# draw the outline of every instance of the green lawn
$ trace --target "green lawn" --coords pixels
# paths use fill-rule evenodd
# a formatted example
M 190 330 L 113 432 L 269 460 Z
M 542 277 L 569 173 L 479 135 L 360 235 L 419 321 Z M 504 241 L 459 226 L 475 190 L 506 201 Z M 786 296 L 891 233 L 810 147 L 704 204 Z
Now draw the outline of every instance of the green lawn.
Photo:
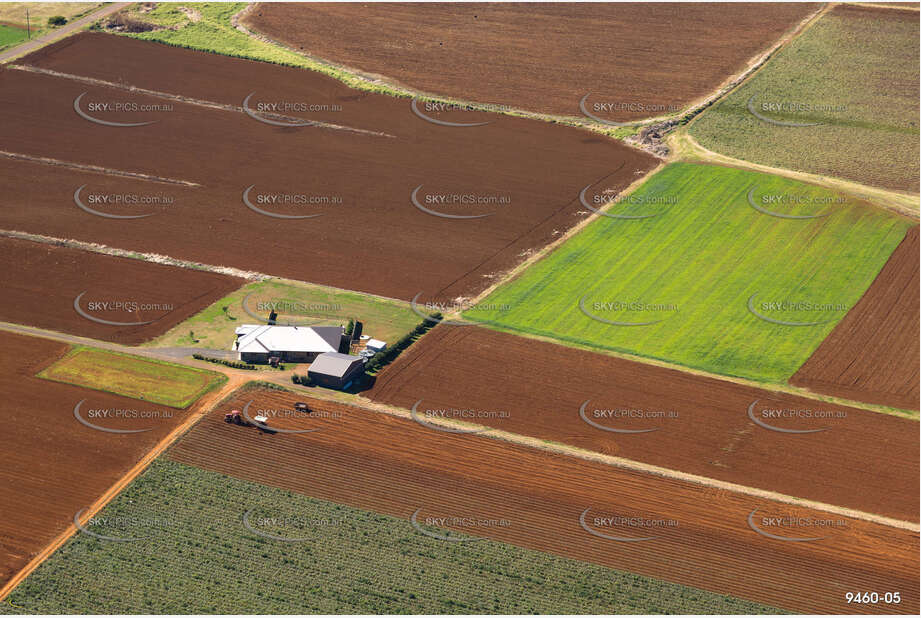
M 871 12 L 852 7 L 840 7 L 827 14 L 728 97 L 702 114 L 689 128 L 690 134 L 708 149 L 751 162 L 851 180 L 879 187 L 917 192 L 919 188 L 919 21 L 917 12 L 882 10 Z M 773 120 L 804 123 L 819 122 L 818 126 L 800 127 L 781 126 L 757 119 L 746 106 L 753 95 L 755 110 Z M 763 111 L 762 104 L 784 103 L 787 111 Z
M 0 50 L 16 45 L 26 40 L 27 40 L 27 30 L 0 24 Z
M 268 306 L 276 306 L 279 315 L 278 322 L 311 325 L 346 325 L 351 317 L 363 322 L 363 333 L 389 343 L 394 342 L 416 326 L 420 319 L 410 308 L 409 303 L 381 298 L 365 294 L 305 283 L 274 279 L 245 285 L 146 345 L 156 347 L 170 347 L 175 346 L 220 349 L 230 349 L 235 338 L 234 329 L 241 324 L 262 323 L 244 310 L 244 298 L 249 311 L 265 321 L 269 313 Z
M 636 215 L 662 213 L 655 217 L 632 220 L 601 218 L 514 280 L 497 290 L 464 316 L 504 329 L 534 333 L 576 343 L 663 360 L 717 373 L 779 383 L 791 376 L 867 289 L 911 224 L 908 220 L 842 197 L 824 189 L 769 175 L 710 165 L 672 164 L 646 181 L 633 195 L 632 203 L 614 206 L 615 212 Z M 767 211 L 795 216 L 828 215 L 811 219 L 785 219 L 758 212 L 746 198 L 753 187 L 755 205 Z M 819 305 L 791 307 L 762 304 L 786 301 Z M 767 320 L 802 323 L 829 321 L 813 326 L 782 325 Z M 649 325 L 614 325 L 593 319 L 586 312 L 604 320 L 631 324 L 657 322 Z M 747 307 L 753 294 L 753 309 L 769 320 L 758 318 Z M 788 203 L 770 203 L 775 195 Z
M 74 348 L 70 353 L 38 374 L 42 378 L 108 392 L 177 408 L 186 408 L 203 394 L 225 381 L 226 377 L 218 373 L 130 355 L 80 346 Z
M 448 543 L 434 540 L 415 531 L 407 521 L 318 500 L 160 459 L 102 511 L 92 533 L 121 538 L 149 537 L 135 542 L 104 542 L 82 532 L 57 551 L 13 591 L 0 613 L 223 614 L 396 614 L 493 614 L 558 613 L 587 614 L 632 613 L 747 614 L 780 613 L 770 607 L 486 540 L 473 543 Z M 307 539 L 296 543 L 264 538 L 262 532 L 280 537 Z M 253 508 L 249 521 L 256 533 L 242 526 L 242 515 Z

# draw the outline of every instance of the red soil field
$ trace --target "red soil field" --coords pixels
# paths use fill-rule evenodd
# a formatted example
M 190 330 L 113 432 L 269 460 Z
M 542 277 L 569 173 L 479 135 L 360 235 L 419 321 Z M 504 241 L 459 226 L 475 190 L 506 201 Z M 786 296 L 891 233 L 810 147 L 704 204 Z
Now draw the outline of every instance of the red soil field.
M 869 289 L 789 381 L 793 384 L 821 393 L 912 410 L 919 410 L 919 346 L 918 327 L 921 317 L 919 306 L 919 228 L 915 227 L 909 230 Z
M 755 56 L 767 50 L 780 36 L 818 8 L 816 4 L 619 3 L 615 4 L 510 3 L 506 4 L 442 3 L 421 5 L 389 3 L 355 5 L 327 3 L 305 4 L 261 3 L 242 20 L 249 27 L 300 51 L 373 74 L 380 74 L 423 92 L 547 113 L 580 116 L 579 100 L 591 92 L 588 103 L 617 103 L 616 112 L 601 107 L 596 115 L 616 122 L 663 115 L 662 105 L 672 114 L 717 89 L 727 78 L 742 71 Z
M 242 285 L 243 279 L 208 272 L 181 268 L 10 238 L 0 238 L 0 262 L 14 267 L 4 268 L 0 276 L 4 299 L 0 307 L 0 321 L 22 324 L 103 340 L 126 344 L 138 344 L 158 336 Z M 151 322 L 143 325 L 112 325 L 97 322 L 79 314 L 74 305 L 76 298 L 84 292 L 78 303 L 82 311 L 94 318 L 120 323 Z M 110 303 L 103 307 L 96 303 Z
M 22 64 L 238 106 L 249 93 L 267 102 L 298 102 L 341 106 L 342 110 L 295 115 L 377 133 L 365 133 L 316 127 L 282 128 L 263 124 L 238 111 L 215 109 L 15 69 L 0 70 L 0 106 L 7 119 L 0 128 L 4 150 L 196 182 L 191 201 L 150 218 L 115 222 L 86 214 L 73 206 L 72 192 L 83 183 L 100 182 L 75 169 L 67 176 L 39 164 L 0 161 L 12 174 L 0 188 L 21 197 L 15 206 L 0 213 L 0 226 L 99 242 L 399 298 L 451 299 L 481 292 L 495 275 L 506 271 L 588 215 L 578 202 L 579 191 L 589 183 L 606 180 L 609 188 L 620 191 L 657 162 L 652 156 L 582 130 L 497 114 L 476 114 L 489 125 L 456 129 L 426 122 L 412 113 L 409 100 L 354 91 L 339 82 L 316 73 L 100 34 L 83 34 L 53 45 L 22 60 Z M 72 111 L 74 98 L 86 91 L 85 102 L 171 103 L 172 112 L 95 114 L 114 122 L 158 120 L 156 124 L 134 128 L 112 128 L 88 122 Z M 242 192 L 252 184 L 259 195 L 339 197 L 339 204 L 261 208 L 280 214 L 323 214 L 308 220 L 284 220 L 257 214 L 243 205 Z M 451 219 L 426 214 L 412 205 L 411 194 L 421 184 L 419 202 L 428 209 L 463 216 L 495 213 L 479 219 Z M 468 196 L 505 203 L 444 205 L 435 201 L 442 196 Z M 449 122 L 470 113 L 442 114 Z
M 74 515 L 91 504 L 121 477 L 173 428 L 186 418 L 189 412 L 37 378 L 33 375 L 63 355 L 70 349 L 64 344 L 43 339 L 0 332 L 0 391 L 4 396 L 4 447 L 0 453 L 0 585 L 4 584 L 36 554 L 73 522 Z M 85 399 L 79 411 L 85 420 L 112 429 L 151 429 L 142 433 L 118 434 L 95 430 L 81 424 L 74 416 L 74 406 Z M 159 413 L 159 418 L 130 418 L 128 414 L 117 418 L 98 419 L 91 416 L 93 410 L 136 411 L 141 414 Z
M 263 435 L 255 429 L 224 424 L 220 409 L 209 415 L 168 452 L 171 459 L 240 478 L 407 519 L 419 508 L 419 517 L 456 517 L 476 520 L 473 525 L 451 526 L 454 530 L 731 595 L 805 613 L 916 612 L 918 608 L 918 533 L 785 505 L 476 436 L 431 431 L 411 421 L 327 401 L 307 399 L 317 418 L 277 417 L 276 427 L 289 430 L 320 429 L 312 433 Z M 763 516 L 791 515 L 836 523 L 820 532 L 769 527 L 781 537 L 824 537 L 814 542 L 786 542 L 760 536 L 746 521 L 755 508 L 755 525 L 764 526 Z M 240 407 L 252 400 L 250 412 L 291 410 L 300 395 L 256 390 L 239 394 L 226 405 Z M 844 593 L 857 590 L 899 590 L 901 605 L 847 606 Z M 625 542 L 595 537 L 580 526 L 580 514 L 588 507 L 587 525 L 603 534 L 631 537 L 656 536 L 650 541 Z M 641 517 L 652 526 L 606 526 L 595 517 Z M 506 520 L 502 526 L 483 520 Z M 407 524 L 407 534 L 418 534 Z M 662 525 L 664 519 L 678 524 Z
M 478 424 L 693 474 L 914 522 L 918 521 L 919 444 L 918 422 L 760 389 L 471 326 L 437 327 L 388 366 L 378 377 L 369 397 L 377 401 L 410 409 L 419 400 L 417 412 L 424 422 L 427 410 L 473 410 L 485 418 L 458 418 Z M 761 427 L 747 415 L 750 404 L 756 419 L 773 427 L 798 431 L 829 428 L 816 433 L 792 434 Z M 580 407 L 587 401 L 585 417 L 608 430 L 590 425 L 580 417 Z M 608 429 L 652 430 L 645 433 L 615 433 Z M 801 418 L 804 414 L 780 412 L 789 410 L 811 411 L 813 418 Z M 815 418 L 826 411 L 844 417 Z

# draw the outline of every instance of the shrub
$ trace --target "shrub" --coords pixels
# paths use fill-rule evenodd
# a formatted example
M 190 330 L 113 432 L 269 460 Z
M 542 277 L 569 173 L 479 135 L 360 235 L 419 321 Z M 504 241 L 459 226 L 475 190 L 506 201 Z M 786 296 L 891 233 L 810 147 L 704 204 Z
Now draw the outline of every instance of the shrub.
M 412 330 L 386 349 L 379 352 L 369 359 L 365 366 L 365 371 L 368 375 L 375 373 L 395 359 L 400 353 L 411 345 L 416 340 L 436 325 L 443 318 L 441 313 L 436 312 L 431 314 L 425 319 L 417 325 Z
M 59 15 L 55 15 L 48 18 L 48 25 L 53 27 L 65 25 L 67 23 L 67 19 L 63 16 Z

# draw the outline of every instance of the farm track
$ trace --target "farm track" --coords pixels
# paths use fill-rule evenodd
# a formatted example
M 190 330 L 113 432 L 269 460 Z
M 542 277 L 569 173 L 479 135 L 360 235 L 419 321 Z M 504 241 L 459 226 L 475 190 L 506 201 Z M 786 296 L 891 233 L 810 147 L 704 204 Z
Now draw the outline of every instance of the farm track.
M 180 410 L 34 377 L 36 373 L 66 353 L 68 346 L 59 342 L 0 331 L 2 350 L 0 354 L 0 387 L 5 397 L 5 410 L 16 422 L 8 424 L 4 438 L 16 447 L 5 449 L 0 456 L 0 587 L 0 600 L 33 568 L 52 552 L 48 543 L 61 543 L 74 532 L 73 518 L 79 510 L 92 506 L 97 510 L 123 486 L 125 476 L 136 472 L 140 462 L 150 462 L 155 445 L 178 436 L 177 427 L 188 427 L 199 407 Z M 136 418 L 128 416 L 91 421 L 98 425 L 116 429 L 150 429 L 136 434 L 117 434 L 98 431 L 81 425 L 74 416 L 74 407 L 82 400 L 81 413 L 87 420 L 89 410 L 122 410 L 160 413 L 160 417 Z M 218 391 L 205 396 L 198 405 L 211 401 Z
M 368 395 L 372 400 L 408 409 L 418 402 L 419 417 L 425 419 L 426 409 L 475 411 L 479 418 L 447 412 L 449 418 L 705 477 L 918 523 L 919 501 L 914 488 L 919 482 L 917 422 L 788 394 L 780 393 L 515 336 L 476 326 L 439 326 L 384 370 Z M 796 410 L 845 415 L 832 418 L 763 417 L 761 410 Z M 757 425 L 747 414 L 753 403 L 752 412 L 758 420 L 777 428 L 796 431 L 825 430 L 808 434 L 785 433 Z M 586 401 L 586 417 L 604 428 L 594 427 L 580 417 L 580 408 Z M 610 430 L 649 431 L 627 435 Z M 535 376 L 539 376 L 541 390 L 534 389 Z
M 514 5 L 444 4 L 426 8 L 394 4 L 366 7 L 359 23 L 348 8 L 329 4 L 281 5 L 260 3 L 239 17 L 240 26 L 333 68 L 402 90 L 429 92 L 459 100 L 498 104 L 539 114 L 579 116 L 579 98 L 591 92 L 593 101 L 619 104 L 615 113 L 603 112 L 600 116 L 617 121 L 635 121 L 662 114 L 660 106 L 673 113 L 705 97 L 744 68 L 779 37 L 816 10 L 818 5 L 734 5 L 730 7 L 704 4 L 690 6 L 622 4 L 617 6 L 535 5 L 524 9 Z M 650 45 L 648 32 L 677 24 L 668 37 Z M 348 40 L 330 35 L 345 28 L 354 35 Z M 554 57 L 554 64 L 530 62 L 534 58 Z M 612 73 L 611 64 L 598 59 L 618 58 Z M 714 35 L 732 31 L 733 39 Z M 532 37 L 539 30 L 544 36 Z
M 792 384 L 822 393 L 908 409 L 917 409 L 919 403 L 919 339 L 913 335 L 921 321 L 919 305 L 919 230 L 917 226 L 910 229 L 901 243 L 866 293 L 790 380 Z
M 4 302 L 0 308 L 0 321 L 20 323 L 113 342 L 138 344 L 158 336 L 242 285 L 242 279 L 214 273 L 180 268 L 133 259 L 123 258 L 0 236 L 0 260 L 18 267 L 4 269 L 0 279 L 4 292 Z M 78 314 L 75 304 L 91 318 Z M 103 320 L 122 324 L 105 324 L 95 320 Z M 107 308 L 92 303 L 110 303 Z
M 407 100 L 352 90 L 336 80 L 305 71 L 106 35 L 82 34 L 23 58 L 22 65 L 121 85 L 114 89 L 31 71 L 0 71 L 0 83 L 20 94 L 4 103 L 12 119 L 0 129 L 5 149 L 18 153 L 186 178 L 203 186 L 188 197 L 194 205 L 118 226 L 74 209 L 71 196 L 76 187 L 93 182 L 75 170 L 47 179 L 39 168 L 28 168 L 25 162 L 4 161 L 3 189 L 19 199 L 0 216 L 0 228 L 94 242 L 209 264 L 218 264 L 407 300 L 422 292 L 424 300 L 446 301 L 477 294 L 499 276 L 588 216 L 578 203 L 578 192 L 589 183 L 603 182 L 617 193 L 657 163 L 654 157 L 582 130 L 496 114 L 442 113 L 443 120 L 483 120 L 489 125 L 461 130 L 430 124 L 414 115 Z M 171 93 L 236 109 L 251 92 L 262 101 L 309 102 L 331 110 L 296 114 L 306 120 L 361 128 L 396 136 L 391 139 L 315 127 L 287 128 L 265 125 L 239 112 L 170 101 L 169 113 L 110 113 L 104 118 L 117 122 L 157 120 L 155 124 L 133 128 L 100 127 L 74 114 L 60 112 L 86 90 L 85 103 L 131 101 L 145 106 L 165 103 L 140 91 Z M 327 198 L 318 205 L 278 207 L 272 214 L 321 216 L 303 221 L 281 220 L 254 212 L 242 202 L 243 191 L 253 185 L 261 193 Z M 485 200 L 505 200 L 500 205 L 450 204 L 441 207 L 446 214 L 489 214 L 485 218 L 458 221 L 420 212 L 409 199 L 418 185 L 435 198 L 472 195 Z M 15 103 L 23 96 L 33 102 L 27 110 Z M 362 234 L 358 244 L 352 231 L 360 219 Z M 273 238 L 273 251 L 262 250 L 265 238 Z M 130 140 L 111 140 L 111 136 L 129 136 Z
M 845 518 L 835 530 L 823 530 L 823 540 L 804 544 L 779 541 L 760 536 L 745 523 L 753 508 L 770 515 L 781 513 L 826 520 L 829 514 L 811 511 L 516 446 L 478 436 L 449 435 L 403 420 L 325 401 L 309 399 L 315 418 L 279 420 L 279 429 L 320 429 L 312 433 L 268 435 L 223 423 L 220 413 L 211 413 L 168 452 L 170 459 L 315 497 L 406 518 L 421 507 L 419 517 L 463 517 L 481 520 L 506 520 L 507 525 L 447 526 L 454 530 L 757 601 L 800 612 L 851 613 L 843 598 L 845 590 L 902 590 L 902 605 L 862 607 L 860 611 L 913 613 L 917 608 L 917 533 Z M 645 518 L 649 522 L 676 521 L 678 525 L 654 528 L 654 540 L 629 543 L 597 538 L 580 527 L 579 516 L 588 507 L 593 517 L 619 515 Z M 299 395 L 256 391 L 239 395 L 227 405 L 242 406 L 252 399 L 251 410 L 290 410 Z M 604 532 L 633 537 L 650 531 L 622 527 Z

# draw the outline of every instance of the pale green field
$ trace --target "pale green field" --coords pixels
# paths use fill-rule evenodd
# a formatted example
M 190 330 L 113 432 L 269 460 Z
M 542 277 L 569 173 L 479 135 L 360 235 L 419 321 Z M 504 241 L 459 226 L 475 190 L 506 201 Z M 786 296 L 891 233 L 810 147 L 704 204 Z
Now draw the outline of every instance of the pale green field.
M 97 2 L 1 2 L 0 7 L 0 22 L 7 22 L 25 27 L 27 22 L 26 13 L 28 8 L 29 20 L 32 26 L 33 35 L 40 28 L 46 27 L 48 18 L 57 15 L 63 16 L 69 20 L 74 17 L 82 15 L 91 9 L 102 4 Z
M 363 333 L 378 339 L 392 343 L 407 333 L 420 321 L 420 317 L 411 311 L 409 303 L 316 285 L 282 280 L 268 280 L 247 285 L 233 292 L 146 345 L 156 347 L 194 347 L 230 350 L 235 339 L 234 329 L 241 324 L 262 323 L 244 310 L 244 298 L 249 311 L 264 320 L 268 317 L 270 303 L 277 307 L 279 324 L 288 323 L 310 325 L 346 325 L 350 318 L 356 318 L 364 323 Z
M 10 604 L 0 604 L 2 614 L 376 614 L 648 614 L 774 614 L 780 611 L 759 604 L 487 540 L 471 543 L 445 543 L 417 533 L 407 521 L 319 500 L 160 459 L 100 513 L 99 522 L 122 521 L 124 525 L 95 525 L 96 534 L 116 537 L 149 536 L 137 542 L 105 542 L 80 533 L 44 562 L 10 594 Z M 250 520 L 257 531 L 285 538 L 304 538 L 304 542 L 286 542 L 267 538 L 242 526 L 242 514 L 255 508 Z M 260 518 L 274 518 L 280 525 L 258 525 Z
M 783 382 L 793 374 L 867 289 L 912 222 L 850 199 L 838 203 L 841 197 L 825 189 L 769 175 L 716 166 L 674 163 L 646 181 L 633 195 L 637 203 L 614 206 L 615 212 L 633 215 L 663 213 L 651 218 L 636 220 L 600 218 L 514 280 L 498 289 L 464 316 L 502 329 L 539 334 L 570 342 L 667 361 L 716 373 L 773 382 Z M 767 207 L 781 214 L 806 215 L 828 213 L 825 217 L 804 220 L 784 219 L 761 213 L 749 204 L 747 196 L 754 187 L 756 204 L 775 194 L 809 200 L 809 205 L 772 204 Z M 781 325 L 759 318 L 748 309 L 753 294 L 755 310 L 771 320 L 800 323 L 823 322 L 812 326 Z M 774 302 L 813 303 L 813 307 L 762 306 Z M 649 204 L 664 197 L 677 202 Z M 625 323 L 615 326 L 602 320 Z
M 839 7 L 823 17 L 734 92 L 701 115 L 689 127 L 690 134 L 705 148 L 746 161 L 821 175 L 838 177 L 875 186 L 918 193 L 919 185 L 919 20 L 917 12 Z M 762 113 L 762 104 L 785 103 L 787 111 L 763 111 L 768 118 L 776 121 L 821 124 L 805 127 L 781 126 L 760 120 L 749 111 L 747 104 L 753 95 L 755 111 Z
M 80 346 L 75 348 L 63 358 L 40 372 L 37 377 L 103 391 L 177 408 L 186 408 L 206 392 L 226 381 L 226 377 L 217 373 L 129 355 Z

